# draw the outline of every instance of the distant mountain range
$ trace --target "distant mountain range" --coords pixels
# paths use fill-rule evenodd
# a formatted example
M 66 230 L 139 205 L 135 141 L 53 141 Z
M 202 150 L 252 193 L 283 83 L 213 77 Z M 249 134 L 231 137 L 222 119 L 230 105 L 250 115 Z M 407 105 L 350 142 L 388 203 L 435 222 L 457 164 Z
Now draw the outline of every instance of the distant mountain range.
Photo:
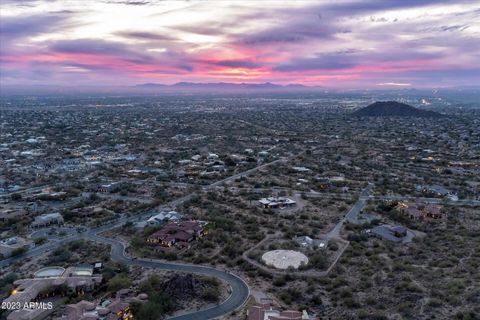
M 363 117 L 414 117 L 423 118 L 442 117 L 443 115 L 439 113 L 432 111 L 422 110 L 406 104 L 394 101 L 378 101 L 363 108 L 354 112 L 352 116 Z
M 110 85 L 101 83 L 86 85 L 41 85 L 37 84 L 21 85 L 1 84 L 0 96 L 23 95 L 48 95 L 53 94 L 61 96 L 65 96 L 81 94 L 114 96 L 123 95 L 140 95 L 144 96 L 151 95 L 208 95 L 247 95 L 251 94 L 257 96 L 264 94 L 271 96 L 278 94 L 293 95 L 299 97 L 303 94 L 307 97 L 330 97 L 335 98 L 344 97 L 353 97 L 378 96 L 378 98 L 393 99 L 400 93 L 405 97 L 418 100 L 425 98 L 434 97 L 451 98 L 469 104 L 469 107 L 477 108 L 480 95 L 480 89 L 463 89 L 459 88 L 429 89 L 400 88 L 375 90 L 369 89 L 336 89 L 319 86 L 311 86 L 299 84 L 293 84 L 281 85 L 268 82 L 262 83 L 232 83 L 224 82 L 208 83 L 181 82 L 173 84 L 146 83 L 135 85 Z
M 211 83 L 180 82 L 172 85 L 159 84 L 155 83 L 148 83 L 136 85 L 135 88 L 144 89 L 156 89 L 163 90 L 167 89 L 176 90 L 182 89 L 189 90 L 275 90 L 279 89 L 302 90 L 317 89 L 321 87 L 304 86 L 306 85 L 297 84 L 279 85 L 268 82 L 262 83 L 229 83 L 225 82 Z

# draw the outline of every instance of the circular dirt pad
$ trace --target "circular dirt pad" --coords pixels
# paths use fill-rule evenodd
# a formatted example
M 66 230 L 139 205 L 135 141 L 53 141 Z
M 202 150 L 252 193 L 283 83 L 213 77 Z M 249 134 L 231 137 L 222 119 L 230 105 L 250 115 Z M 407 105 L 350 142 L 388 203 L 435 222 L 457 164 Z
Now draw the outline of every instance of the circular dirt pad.
M 289 250 L 273 250 L 275 251 L 270 251 L 263 254 L 262 259 L 266 265 L 274 267 L 278 269 L 286 269 L 290 267 L 297 269 L 303 264 L 305 265 L 308 264 L 308 258 L 302 253 L 297 251 Z

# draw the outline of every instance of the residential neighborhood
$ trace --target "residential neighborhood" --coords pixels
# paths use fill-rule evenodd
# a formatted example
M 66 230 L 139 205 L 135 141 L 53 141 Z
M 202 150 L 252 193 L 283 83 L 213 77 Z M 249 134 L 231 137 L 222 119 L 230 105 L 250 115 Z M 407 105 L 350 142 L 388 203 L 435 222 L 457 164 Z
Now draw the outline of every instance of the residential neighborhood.
M 400 309 L 398 299 L 384 300 L 384 294 L 409 296 L 412 287 L 420 286 L 424 314 L 455 314 L 465 309 L 460 304 L 430 305 L 435 287 L 449 285 L 458 274 L 466 274 L 475 279 L 475 251 L 480 167 L 477 157 L 480 135 L 470 135 L 468 147 L 449 142 L 454 137 L 440 134 L 447 122 L 461 141 L 470 130 L 452 120 L 440 120 L 443 124 L 412 120 L 409 134 L 417 138 L 391 145 L 404 129 L 402 121 L 393 118 L 387 128 L 359 120 L 323 116 L 331 103 L 340 103 L 343 98 L 337 97 L 313 110 L 303 108 L 301 98 L 297 103 L 298 126 L 291 127 L 281 119 L 293 115 L 288 102 L 227 99 L 222 101 L 226 111 L 210 112 L 211 100 L 192 105 L 186 100 L 171 101 L 159 108 L 152 106 L 140 111 L 141 98 L 131 106 L 90 107 L 86 99 L 76 112 L 64 107 L 29 109 L 7 107 L 0 116 L 2 123 L 0 218 L 0 238 L 2 299 L 16 299 L 11 290 L 27 290 L 35 282 L 72 284 L 67 273 L 55 275 L 58 280 L 35 273 L 45 268 L 47 275 L 84 264 L 104 266 L 93 274 L 101 275 L 100 285 L 82 278 L 86 290 L 55 291 L 47 297 L 41 293 L 28 301 L 53 302 L 52 313 L 4 312 L 5 316 L 60 319 L 90 317 L 95 318 L 138 315 L 160 299 L 150 286 L 142 285 L 154 270 L 160 276 L 155 285 L 162 289 L 172 280 L 172 271 L 161 271 L 160 266 L 194 265 L 206 278 L 181 278 L 171 285 L 172 301 L 158 310 L 170 315 L 196 306 L 205 310 L 233 294 L 238 310 L 225 319 L 247 319 L 253 314 L 273 319 L 311 319 L 362 314 L 386 315 L 383 310 L 409 318 L 410 310 L 421 310 L 415 301 Z M 247 298 L 262 306 L 262 298 L 272 299 L 274 307 L 260 307 L 251 312 L 245 302 Z M 434 281 L 424 278 L 426 269 L 440 266 L 443 271 Z M 446 255 L 454 247 L 460 258 L 454 262 Z M 364 276 L 363 269 L 376 270 L 374 280 Z M 471 288 L 458 293 L 469 302 Z M 270 117 L 248 112 L 253 106 Z M 67 124 L 72 127 L 69 138 L 62 134 Z M 232 107 L 236 117 L 225 120 Z M 472 129 L 480 124 L 470 117 Z M 116 297 L 120 290 L 128 290 L 128 294 Z M 116 98 L 109 98 L 109 104 L 120 103 Z M 86 120 L 92 117 L 96 119 L 95 126 Z M 405 269 L 406 279 L 397 272 Z M 64 302 L 62 293 L 71 298 Z M 138 120 L 130 122 L 133 113 Z M 74 117 L 85 119 L 75 123 Z

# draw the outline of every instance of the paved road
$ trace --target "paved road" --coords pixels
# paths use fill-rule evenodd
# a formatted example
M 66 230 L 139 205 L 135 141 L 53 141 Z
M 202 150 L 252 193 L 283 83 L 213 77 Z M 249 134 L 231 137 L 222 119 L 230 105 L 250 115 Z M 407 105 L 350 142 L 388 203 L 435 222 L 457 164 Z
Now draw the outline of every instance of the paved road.
M 113 239 L 102 237 L 98 235 L 103 232 L 121 226 L 128 221 L 133 221 L 150 214 L 145 212 L 139 215 L 121 218 L 112 223 L 93 229 L 88 230 L 82 234 L 74 235 L 64 238 L 62 242 L 52 242 L 33 248 L 23 255 L 19 257 L 13 257 L 0 261 L 0 267 L 5 267 L 16 262 L 20 262 L 26 258 L 42 255 L 49 251 L 58 247 L 61 243 L 65 243 L 73 240 L 86 239 L 103 243 L 111 246 L 111 258 L 116 261 L 119 261 L 128 265 L 135 265 L 143 267 L 175 271 L 180 272 L 193 273 L 214 277 L 227 282 L 231 290 L 231 294 L 227 300 L 214 307 L 170 318 L 172 320 L 185 320 L 212 319 L 227 314 L 240 307 L 245 303 L 249 295 L 249 289 L 247 284 L 239 277 L 231 273 L 210 267 L 197 265 L 173 263 L 168 263 L 159 261 L 127 258 L 124 254 L 124 245 L 120 242 Z M 246 171 L 213 183 L 203 188 L 204 190 L 208 190 L 222 184 L 233 180 L 239 177 L 245 176 L 270 165 L 285 160 L 280 159 L 256 167 Z M 161 207 L 175 207 L 187 201 L 193 197 L 196 193 L 193 193 L 168 202 Z
M 373 184 L 369 184 L 367 187 L 362 190 L 359 196 L 359 200 L 355 204 L 348 212 L 343 219 L 340 220 L 335 226 L 326 236 L 327 239 L 341 239 L 340 232 L 343 225 L 345 221 L 352 223 L 358 223 L 358 216 L 363 208 L 366 206 L 366 203 L 369 198 L 369 194 L 372 188 L 373 188 Z
M 245 171 L 239 173 L 213 183 L 207 186 L 203 187 L 204 191 L 209 189 L 214 188 L 223 184 L 234 180 L 238 178 L 246 176 L 260 169 L 265 168 L 273 164 L 285 161 L 288 160 L 285 158 L 282 158 L 275 160 L 261 165 Z
M 128 265 L 135 265 L 143 267 L 175 271 L 180 272 L 193 273 L 214 277 L 227 282 L 231 290 L 231 294 L 227 300 L 214 307 L 170 318 L 172 320 L 187 320 L 212 319 L 227 314 L 240 307 L 245 303 L 249 296 L 249 290 L 248 286 L 242 279 L 235 275 L 227 272 L 210 267 L 197 265 L 173 263 L 169 263 L 158 261 L 139 259 L 130 259 L 124 255 L 124 245 L 116 240 L 99 236 L 100 233 L 121 226 L 128 221 L 134 221 L 149 214 L 147 211 L 141 214 L 129 217 L 123 217 L 110 224 L 93 229 L 88 230 L 82 234 L 73 235 L 65 238 L 60 242 L 52 242 L 33 248 L 23 255 L 18 257 L 13 257 L 0 261 L 0 267 L 5 267 L 17 262 L 20 262 L 26 258 L 42 255 L 49 251 L 58 247 L 61 243 L 65 243 L 73 240 L 86 239 L 103 243 L 111 246 L 111 258 L 116 261 L 119 261 Z M 260 169 L 281 161 L 286 160 L 282 158 L 256 167 L 213 183 L 203 188 L 205 191 L 240 177 L 248 175 Z M 191 199 L 195 194 L 195 192 L 163 204 L 162 207 L 175 207 Z
M 214 307 L 182 315 L 168 318 L 172 320 L 185 320 L 212 319 L 226 314 L 242 306 L 249 296 L 249 289 L 246 283 L 239 277 L 233 274 L 217 269 L 211 267 L 187 264 L 173 263 L 168 263 L 156 260 L 138 259 L 132 259 L 124 255 L 124 245 L 116 240 L 99 236 L 96 234 L 88 234 L 87 239 L 111 245 L 111 259 L 129 265 L 165 270 L 169 270 L 177 272 L 194 273 L 217 278 L 228 283 L 231 290 L 231 295 L 222 303 Z
M 243 305 L 249 297 L 249 289 L 247 284 L 239 277 L 231 273 L 210 267 L 197 265 L 174 263 L 168 263 L 156 260 L 132 259 L 124 255 L 125 249 L 122 243 L 113 239 L 99 236 L 98 233 L 102 232 L 111 228 L 111 226 L 104 226 L 87 232 L 81 235 L 75 235 L 63 239 L 62 243 L 80 239 L 82 238 L 106 244 L 111 246 L 111 259 L 128 265 L 165 270 L 169 270 L 177 272 L 193 273 L 217 278 L 228 283 L 232 294 L 225 301 L 218 305 L 210 308 L 173 317 L 167 319 L 176 320 L 212 319 L 227 314 Z M 60 246 L 60 242 L 52 242 L 35 248 L 29 251 L 24 255 L 20 257 L 13 257 L 0 262 L 0 267 L 5 267 L 16 262 L 20 262 L 27 258 L 43 254 Z

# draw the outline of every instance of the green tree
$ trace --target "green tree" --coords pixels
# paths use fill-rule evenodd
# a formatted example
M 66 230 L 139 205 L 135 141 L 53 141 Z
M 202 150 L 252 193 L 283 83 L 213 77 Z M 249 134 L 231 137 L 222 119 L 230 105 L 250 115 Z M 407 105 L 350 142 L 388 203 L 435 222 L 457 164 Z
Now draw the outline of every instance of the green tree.
M 135 319 L 150 320 L 154 320 L 163 319 L 165 315 L 173 311 L 173 305 L 170 299 L 166 296 L 160 293 L 152 293 L 149 298 L 148 302 L 144 304 L 134 303 L 130 306 Z
M 27 249 L 25 247 L 21 247 L 19 248 L 18 248 L 12 251 L 11 255 L 14 256 L 19 256 L 24 254 L 25 252 L 26 254 Z
M 108 290 L 113 291 L 117 291 L 121 289 L 130 287 L 132 285 L 132 281 L 130 280 L 126 274 L 118 274 L 111 278 L 108 282 Z

